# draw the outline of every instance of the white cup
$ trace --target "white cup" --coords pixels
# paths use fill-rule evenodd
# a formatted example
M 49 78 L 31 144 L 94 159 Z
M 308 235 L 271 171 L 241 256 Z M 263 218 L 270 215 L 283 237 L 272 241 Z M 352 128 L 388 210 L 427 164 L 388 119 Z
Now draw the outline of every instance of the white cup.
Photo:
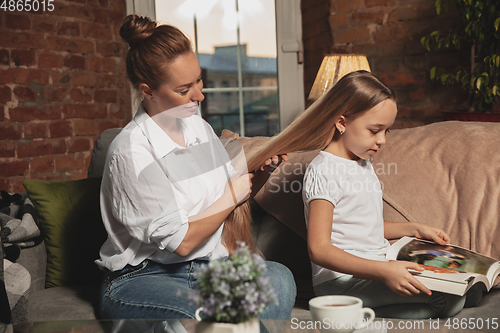
M 334 295 L 328 296 L 321 296 L 313 298 L 309 301 L 309 308 L 315 327 L 323 333 L 350 333 L 356 330 L 366 328 L 368 324 L 374 320 L 375 314 L 373 310 L 369 308 L 363 308 L 362 300 L 357 297 Z M 364 317 L 368 314 L 368 318 Z

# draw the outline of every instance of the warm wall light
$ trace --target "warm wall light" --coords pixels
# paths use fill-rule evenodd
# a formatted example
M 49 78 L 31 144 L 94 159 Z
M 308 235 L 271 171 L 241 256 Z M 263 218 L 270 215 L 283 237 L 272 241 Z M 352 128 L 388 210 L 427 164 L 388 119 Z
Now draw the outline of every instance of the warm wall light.
M 359 70 L 364 70 L 371 71 L 366 56 L 355 54 L 334 54 L 330 55 L 326 55 L 323 60 L 309 95 L 309 99 L 316 100 L 329 89 L 341 78 L 348 73 Z

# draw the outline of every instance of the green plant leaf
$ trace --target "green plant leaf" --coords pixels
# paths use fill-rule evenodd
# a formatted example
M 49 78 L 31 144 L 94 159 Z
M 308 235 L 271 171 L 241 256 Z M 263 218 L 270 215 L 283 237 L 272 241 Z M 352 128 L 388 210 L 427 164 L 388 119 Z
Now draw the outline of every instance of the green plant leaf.
M 436 67 L 432 67 L 430 71 L 430 76 L 431 80 L 434 80 L 436 76 Z
M 475 85 L 478 91 L 479 90 L 481 89 L 481 86 L 483 79 L 482 77 L 478 77 L 476 80 L 476 83 Z
M 492 94 L 495 95 L 500 95 L 499 87 L 496 85 L 495 84 L 492 88 Z
M 494 23 L 495 30 L 497 31 L 499 30 L 500 22 L 500 17 L 496 19 Z
M 436 11 L 438 15 L 440 14 L 442 5 L 442 0 L 436 0 L 435 5 Z

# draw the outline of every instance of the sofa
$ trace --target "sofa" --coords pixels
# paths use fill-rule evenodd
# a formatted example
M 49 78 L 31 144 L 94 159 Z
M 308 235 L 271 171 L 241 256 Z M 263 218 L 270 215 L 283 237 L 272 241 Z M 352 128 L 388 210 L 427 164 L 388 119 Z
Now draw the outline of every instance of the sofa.
M 451 236 L 453 243 L 482 253 L 500 259 L 500 216 L 500 155 L 497 150 L 500 145 L 500 123 L 470 123 L 449 121 L 408 129 L 393 130 L 388 135 L 387 144 L 377 154 L 372 163 L 381 181 L 384 192 L 384 219 L 403 223 L 410 221 L 426 222 L 444 229 Z M 85 259 L 64 258 L 73 268 L 62 277 L 49 270 L 59 258 L 52 253 L 54 226 L 43 227 L 50 222 L 39 194 L 35 193 L 37 185 L 43 187 L 42 194 L 52 193 L 50 200 L 67 200 L 71 193 L 44 186 L 50 181 L 37 181 L 27 186 L 29 196 L 38 212 L 44 241 L 36 246 L 23 249 L 17 261 L 27 269 L 32 277 L 28 298 L 28 321 L 40 321 L 81 320 L 97 318 L 99 278 L 99 271 L 90 278 L 80 278 L 93 268 L 78 271 L 84 263 L 91 268 L 103 236 L 98 211 L 99 183 L 108 146 L 120 129 L 108 129 L 101 134 L 95 145 L 86 180 L 62 182 L 65 186 L 69 184 L 86 184 L 84 197 L 93 197 L 92 201 L 73 216 L 86 226 L 73 232 L 72 236 L 63 235 L 64 243 L 78 247 L 71 250 L 75 253 L 85 252 Z M 307 165 L 318 152 L 289 152 L 289 160 L 276 169 L 252 203 L 252 227 L 256 243 L 267 259 L 280 262 L 289 267 L 295 277 L 298 291 L 296 305 L 291 317 L 310 321 L 307 302 L 313 295 L 310 264 L 307 251 L 306 232 L 301 195 L 301 181 Z M 495 288 L 486 294 L 478 307 L 463 310 L 456 318 L 500 318 L 500 288 Z M 239 140 L 247 153 L 270 138 L 239 138 L 237 134 L 225 130 L 221 137 L 231 140 Z M 85 233 L 88 227 L 101 236 Z M 85 247 L 93 240 L 91 248 Z

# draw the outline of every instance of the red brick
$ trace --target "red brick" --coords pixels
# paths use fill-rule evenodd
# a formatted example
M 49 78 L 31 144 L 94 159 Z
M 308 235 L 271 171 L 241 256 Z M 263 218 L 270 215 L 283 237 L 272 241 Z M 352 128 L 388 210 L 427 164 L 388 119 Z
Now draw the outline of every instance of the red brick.
M 8 158 L 15 157 L 15 146 L 13 142 L 11 141 L 4 140 L 0 141 L 0 158 Z
M 89 54 L 94 53 L 94 45 L 92 42 L 85 40 L 81 40 L 73 38 L 47 36 L 46 45 L 47 43 L 47 50 L 60 51 L 64 51 L 72 53 L 83 54 Z
M 130 87 L 128 79 L 128 77 L 124 75 L 104 74 L 102 74 L 98 76 L 98 86 L 104 88 L 128 88 Z
M 124 58 L 125 53 L 127 49 L 127 47 L 126 43 L 122 42 L 110 42 L 96 41 L 97 47 L 97 53 L 105 57 L 119 56 Z
M 21 129 L 19 124 L 15 123 L 9 123 L 3 122 L 1 123 L 0 124 L 0 140 L 16 140 L 21 138 Z
M 400 1 L 401 0 L 365 0 L 365 7 L 368 8 L 381 6 L 384 7 L 390 7 L 394 6 L 399 5 Z
M 109 120 L 108 119 L 101 121 L 97 122 L 97 132 L 100 133 L 107 129 L 121 127 L 118 120 Z
M 54 157 L 50 156 L 43 156 L 45 157 L 41 157 L 33 158 L 31 162 L 30 173 L 30 174 L 34 175 L 50 173 L 54 172 L 55 168 L 55 166 Z
M 52 84 L 56 86 L 69 86 L 71 81 L 71 72 L 69 71 L 61 71 L 63 72 L 57 71 L 53 71 L 51 72 L 52 80 Z
M 384 19 L 385 14 L 382 10 L 377 12 L 354 12 L 352 17 L 354 22 L 360 25 L 378 24 L 382 24 Z
M 35 101 L 36 99 L 36 94 L 30 87 L 24 86 L 16 86 L 13 91 L 15 97 L 20 101 Z
M 48 136 L 48 124 L 45 122 L 30 122 L 24 125 L 24 138 L 30 139 L 43 138 L 47 138 Z
M 90 151 L 91 147 L 90 139 L 86 138 L 70 138 L 68 142 L 68 152 L 70 153 L 81 152 L 85 152 Z
M 10 192 L 15 193 L 27 192 L 22 183 L 26 178 L 26 176 L 22 176 L 24 177 L 14 177 L 10 179 L 11 187 L 11 188 Z
M 53 14 L 61 17 L 71 17 L 81 19 L 88 21 L 88 20 L 92 21 L 94 20 L 93 11 L 90 11 L 86 6 L 76 5 L 67 5 L 58 3 L 55 7 Z
M 9 86 L 0 86 L 0 103 L 5 103 L 11 101 L 12 96 L 12 92 Z M 3 111 L 1 108 L 0 110 Z
M 30 66 L 35 65 L 35 51 L 33 50 L 12 50 L 11 53 L 11 59 L 17 67 L 18 66 Z
M 88 0 L 88 5 L 97 7 L 104 8 L 109 7 L 109 1 L 107 0 Z M 114 3 L 119 2 L 117 1 L 111 1 Z
M 51 122 L 49 126 L 50 136 L 52 138 L 64 137 L 68 137 L 72 136 L 72 124 L 70 121 L 66 120 L 63 120 L 59 121 L 55 121 Z
M 93 11 L 95 22 L 109 25 L 112 24 L 121 24 L 121 21 L 122 23 L 124 17 L 124 13 L 120 13 L 112 10 L 104 10 L 101 8 L 94 8 Z
M 45 139 L 43 140 L 37 140 L 30 142 L 25 143 L 21 142 L 17 143 L 17 154 L 19 158 L 30 157 L 43 156 L 59 154 L 63 154 L 67 151 L 66 144 L 64 139 Z
M 0 50 L 0 64 L 6 65 L 10 65 L 10 58 L 9 51 L 4 49 Z
M 66 100 L 68 95 L 69 88 L 65 87 L 61 87 L 57 86 L 48 85 L 46 86 L 45 87 L 45 100 L 51 102 L 55 101 L 59 101 L 61 102 Z
M 361 6 L 362 2 L 362 0 L 338 0 L 336 1 L 337 5 L 337 10 L 340 11 L 354 11 L 358 10 Z
M 96 135 L 96 128 L 92 119 L 72 119 L 73 123 L 74 135 L 78 136 L 91 135 Z
M 0 84 L 5 83 L 26 84 L 30 83 L 49 84 L 49 75 L 47 71 L 42 69 L 37 69 L 15 68 L 10 68 L 2 71 L 0 68 Z
M 41 68 L 61 68 L 63 64 L 63 59 L 62 55 L 46 52 L 39 52 L 38 55 L 38 67 Z
M 426 73 L 401 72 L 397 72 L 393 73 L 384 73 L 379 75 L 380 79 L 389 86 L 398 86 L 419 85 L 425 85 L 427 80 L 426 79 Z
M 107 117 L 107 109 L 105 105 L 87 104 L 64 104 L 63 109 L 63 114 L 65 119 L 77 118 L 98 119 Z
M 92 100 L 92 98 L 89 92 L 87 91 L 82 91 L 82 89 L 75 88 L 71 90 L 70 95 L 71 100 L 78 103 L 84 102 L 88 102 Z
M 4 47 L 18 48 L 35 49 L 44 49 L 45 45 L 44 37 L 42 33 L 31 33 L 15 31 L 3 31 L 0 35 L 0 44 Z
M 97 72 L 114 72 L 115 70 L 115 62 L 113 59 L 107 58 L 91 57 L 93 58 L 88 59 L 87 63 L 89 68 Z
M 59 156 L 55 158 L 55 166 L 56 172 L 66 172 L 71 171 L 80 170 L 84 168 L 84 160 L 83 156 L 76 156 L 74 154 L 70 155 Z
M 423 88 L 417 88 L 419 89 L 414 89 L 410 90 L 409 94 L 409 98 L 412 100 L 415 100 L 420 101 L 425 99 L 427 95 L 427 93 L 425 89 Z
M 25 161 L 11 161 L 13 162 L 1 163 L 0 164 L 0 175 L 2 175 L 2 177 L 23 176 L 28 172 L 29 168 L 29 162 Z
M 329 16 L 329 21 L 330 25 L 332 28 L 342 26 L 348 25 L 350 21 L 350 14 L 342 13 L 337 13 Z
M 115 90 L 96 90 L 94 94 L 94 99 L 96 103 L 116 103 L 117 101 L 117 91 Z
M 86 3 L 86 0 L 68 0 L 66 1 L 73 2 L 84 4 Z
M 89 169 L 85 167 L 82 169 L 69 172 L 66 173 L 66 179 L 69 180 L 79 180 L 87 178 L 87 169 Z
M 51 33 L 55 32 L 55 30 L 56 22 L 52 16 L 34 15 L 33 16 L 33 23 L 32 21 L 33 26 L 33 30 L 42 32 Z
M 82 70 L 86 68 L 85 63 L 85 58 L 81 56 L 71 55 L 67 55 L 64 59 L 64 66 L 65 66 L 71 69 L 82 69 Z
M 10 120 L 13 122 L 28 122 L 34 120 L 46 120 L 61 119 L 61 111 L 59 107 L 52 105 L 48 105 L 43 107 L 17 107 L 8 109 Z
M 26 14 L 21 14 L 5 13 L 6 21 L 5 19 L 6 28 L 8 29 L 19 30 L 30 30 L 31 28 L 31 23 L 30 16 Z
M 58 35 L 60 35 L 78 37 L 81 35 L 80 30 L 80 24 L 77 22 L 58 22 L 56 26 L 56 30 Z
M 370 32 L 368 28 L 355 28 L 350 30 L 334 32 L 334 41 L 336 44 L 357 43 L 362 42 L 366 42 L 370 41 Z
M 113 38 L 113 33 L 112 28 L 108 25 L 102 25 L 96 24 L 92 22 L 93 23 L 82 23 L 82 37 L 87 38 L 92 38 L 104 40 L 112 40 Z
M 96 84 L 96 75 L 92 73 L 73 73 L 73 76 L 71 81 L 74 87 L 75 86 L 90 87 L 94 87 Z

